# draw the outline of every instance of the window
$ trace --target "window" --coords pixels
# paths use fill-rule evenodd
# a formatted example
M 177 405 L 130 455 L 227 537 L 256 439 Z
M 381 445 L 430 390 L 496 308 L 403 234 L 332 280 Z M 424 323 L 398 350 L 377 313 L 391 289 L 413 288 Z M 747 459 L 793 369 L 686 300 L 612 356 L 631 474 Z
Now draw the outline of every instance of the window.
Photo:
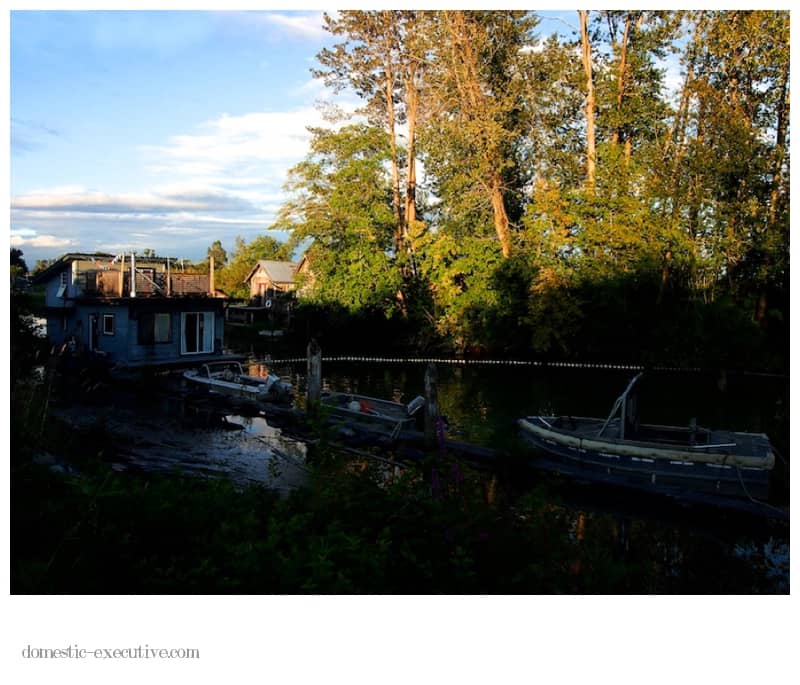
M 61 272 L 59 287 L 57 293 L 56 297 L 64 297 L 68 284 L 68 277 L 69 275 L 66 269 Z
M 147 345 L 163 343 L 168 343 L 172 341 L 171 316 L 169 313 L 140 313 L 138 317 L 138 344 L 143 345 Z
M 155 270 L 151 268 L 137 268 L 136 273 L 135 288 L 138 293 L 150 293 L 154 292 Z
M 181 328 L 182 332 L 181 349 L 181 354 L 190 354 L 211 353 L 214 349 L 214 312 L 186 312 L 181 314 Z
M 115 316 L 112 314 L 103 314 L 103 334 L 111 336 L 115 334 Z

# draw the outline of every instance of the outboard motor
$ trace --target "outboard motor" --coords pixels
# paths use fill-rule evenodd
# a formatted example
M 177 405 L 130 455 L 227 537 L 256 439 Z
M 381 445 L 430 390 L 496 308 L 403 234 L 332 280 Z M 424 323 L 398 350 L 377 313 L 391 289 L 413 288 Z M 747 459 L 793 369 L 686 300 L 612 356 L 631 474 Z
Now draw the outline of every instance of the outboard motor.
M 277 376 L 273 374 L 269 374 L 266 382 L 267 394 L 275 401 L 290 402 L 293 392 L 293 387 L 290 383 L 283 381 Z
M 413 416 L 425 403 L 425 399 L 421 396 L 417 396 L 407 405 L 406 409 L 408 416 Z

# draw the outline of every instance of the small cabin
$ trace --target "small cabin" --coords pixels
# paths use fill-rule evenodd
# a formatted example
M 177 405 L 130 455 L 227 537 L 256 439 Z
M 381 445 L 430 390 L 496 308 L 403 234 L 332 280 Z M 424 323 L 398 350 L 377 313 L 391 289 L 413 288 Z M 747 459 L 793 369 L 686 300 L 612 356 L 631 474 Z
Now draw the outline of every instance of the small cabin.
M 251 301 L 263 305 L 273 296 L 279 293 L 290 293 L 296 288 L 295 277 L 297 264 L 293 262 L 283 261 L 259 260 L 245 279 L 245 283 L 249 284 Z
M 47 335 L 51 344 L 98 356 L 117 366 L 187 365 L 219 359 L 222 355 L 223 343 L 225 298 L 213 287 L 213 265 L 211 274 L 184 273 L 180 268 L 180 262 L 171 258 L 141 258 L 131 255 L 68 253 L 34 278 L 34 283 L 44 285 Z

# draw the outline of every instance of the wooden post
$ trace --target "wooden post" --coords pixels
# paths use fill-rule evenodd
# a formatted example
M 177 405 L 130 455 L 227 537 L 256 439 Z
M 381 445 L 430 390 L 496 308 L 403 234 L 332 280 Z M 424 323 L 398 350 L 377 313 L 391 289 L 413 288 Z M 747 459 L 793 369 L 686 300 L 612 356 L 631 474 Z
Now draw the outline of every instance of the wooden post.
M 318 412 L 322 383 L 321 362 L 322 356 L 320 347 L 316 340 L 312 338 L 307 347 L 307 395 L 306 408 L 309 416 L 316 416 Z
M 436 445 L 437 439 L 437 423 L 439 416 L 437 378 L 437 370 L 435 364 L 431 362 L 427 366 L 424 379 L 425 397 L 425 443 L 428 448 L 432 448 Z

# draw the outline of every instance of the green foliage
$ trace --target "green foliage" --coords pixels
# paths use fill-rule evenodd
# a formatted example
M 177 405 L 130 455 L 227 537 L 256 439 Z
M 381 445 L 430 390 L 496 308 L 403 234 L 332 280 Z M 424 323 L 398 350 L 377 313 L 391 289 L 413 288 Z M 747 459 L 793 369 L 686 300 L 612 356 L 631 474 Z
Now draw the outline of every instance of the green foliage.
M 309 157 L 292 169 L 287 189 L 293 197 L 282 208 L 275 226 L 292 232 L 292 246 L 309 239 L 314 240 L 306 252 L 313 270 L 313 281 L 301 284 L 308 299 L 319 304 L 339 304 L 354 313 L 377 308 L 391 317 L 402 280 L 399 269 L 393 267 L 392 245 L 395 226 L 391 203 L 391 191 L 384 165 L 388 158 L 387 136 L 378 129 L 364 125 L 350 125 L 335 131 L 315 129 Z
M 15 592 L 156 593 L 439 593 L 544 592 L 569 591 L 577 581 L 562 572 L 580 552 L 569 536 L 565 512 L 531 496 L 516 504 L 487 505 L 481 484 L 443 474 L 436 479 L 444 488 L 433 495 L 430 483 L 416 470 L 381 488 L 368 471 L 337 468 L 331 464 L 318 472 L 314 485 L 283 499 L 256 486 L 240 491 L 224 480 L 199 481 L 180 478 L 111 473 L 63 478 L 33 465 L 16 471 L 14 481 L 16 499 L 12 544 L 12 584 Z
M 234 251 L 231 253 L 230 260 L 223 268 L 216 272 L 215 279 L 217 287 L 230 297 L 242 300 L 248 300 L 250 296 L 250 290 L 245 280 L 259 260 L 289 261 L 291 257 L 291 251 L 287 243 L 281 243 L 270 236 L 262 235 L 247 244 L 242 237 L 237 237 Z
M 17 248 L 10 248 L 10 265 L 12 269 L 17 268 L 19 271 L 19 275 L 24 275 L 28 273 L 28 268 L 23 257 L 23 251 Z
M 218 239 L 211 244 L 207 251 L 207 258 L 209 262 L 212 257 L 214 258 L 215 268 L 222 268 L 227 262 L 227 253 Z
M 36 295 L 12 290 L 10 298 L 10 325 L 9 325 L 11 356 L 14 362 L 11 366 L 11 377 L 12 381 L 29 373 L 32 368 L 39 364 L 44 363 L 45 355 L 48 348 L 47 340 L 37 334 L 33 317 L 36 310 Z
M 46 269 L 54 263 L 55 259 L 40 259 L 36 261 L 33 271 L 31 275 L 35 276 Z
M 734 355 L 708 352 L 707 360 L 745 359 L 748 345 L 753 366 L 786 365 L 788 302 L 789 151 L 789 88 L 788 13 L 784 11 L 611 11 L 591 11 L 591 43 L 596 105 L 596 164 L 594 185 L 585 187 L 586 77 L 572 42 L 551 36 L 539 42 L 534 14 L 516 11 L 347 12 L 327 26 L 343 43 L 319 54 L 324 75 L 332 86 L 351 85 L 364 98 L 372 125 L 315 132 L 312 154 L 294 169 L 288 186 L 293 195 L 275 226 L 295 232 L 295 245 L 310 238 L 313 275 L 305 292 L 311 303 L 353 313 L 367 311 L 406 316 L 410 339 L 437 341 L 456 351 L 480 350 L 519 355 L 638 359 L 689 364 L 700 348 L 717 349 L 710 321 L 724 310 L 728 334 L 746 342 Z M 426 195 L 431 201 L 406 230 L 408 253 L 397 254 L 397 191 L 387 169 L 397 167 L 384 87 L 387 75 L 399 116 L 418 98 L 416 154 L 425 164 L 425 180 L 414 200 Z M 675 99 L 668 94 L 663 58 L 680 53 L 686 77 Z
M 227 481 L 113 472 L 105 468 L 79 475 L 62 475 L 44 466 L 22 465 L 12 475 L 11 588 L 14 593 L 283 594 L 550 594 L 561 593 L 748 592 L 771 591 L 746 560 L 728 556 L 721 565 L 719 545 L 701 536 L 679 538 L 636 521 L 628 538 L 619 529 L 624 522 L 608 514 L 578 512 L 559 503 L 558 497 L 541 485 L 522 495 L 512 495 L 488 478 L 465 471 L 457 463 L 429 463 L 388 481 L 374 469 L 333 454 L 320 459 L 310 486 L 283 498 L 256 485 L 241 489 Z

